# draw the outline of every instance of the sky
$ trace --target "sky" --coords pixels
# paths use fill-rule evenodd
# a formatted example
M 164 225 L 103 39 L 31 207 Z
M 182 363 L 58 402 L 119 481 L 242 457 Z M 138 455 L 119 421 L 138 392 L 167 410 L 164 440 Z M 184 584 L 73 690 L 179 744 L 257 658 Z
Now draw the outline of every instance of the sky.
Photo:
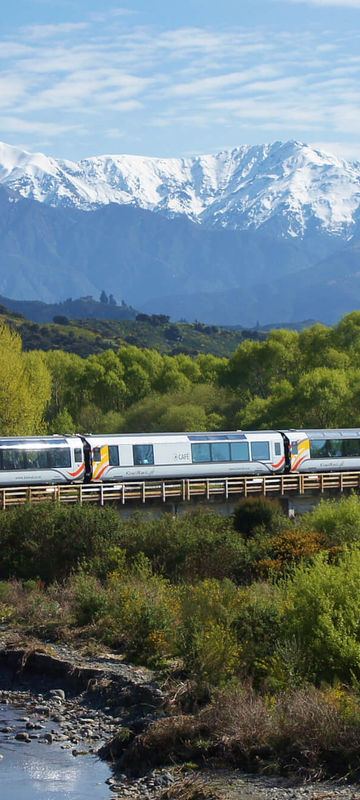
M 213 153 L 243 145 L 296 139 L 345 158 L 360 161 L 360 0 L 130 0 L 122 5 L 113 0 L 11 0 L 3 17 L 0 36 L 0 140 L 31 151 L 73 160 L 99 155 L 124 153 L 163 157 L 185 157 L 205 153 Z

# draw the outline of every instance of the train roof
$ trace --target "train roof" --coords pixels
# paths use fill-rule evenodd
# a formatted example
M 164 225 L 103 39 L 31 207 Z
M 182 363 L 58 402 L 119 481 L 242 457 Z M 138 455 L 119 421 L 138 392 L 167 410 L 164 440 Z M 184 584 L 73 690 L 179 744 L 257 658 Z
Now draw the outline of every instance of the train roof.
M 310 438 L 315 439 L 330 439 L 353 438 L 360 438 L 360 428 L 347 428 L 327 429 L 324 428 L 320 429 L 289 429 L 282 432 L 286 435 L 299 435 L 304 434 Z
M 5 436 L 0 438 L 0 447 L 7 447 L 11 446 L 16 447 L 41 447 L 50 446 L 63 447 L 68 445 L 70 440 L 80 441 L 80 437 L 76 435 L 64 436 L 65 435 L 53 434 L 55 435 L 43 436 L 31 436 L 15 437 Z
M 278 431 L 239 431 L 189 432 L 174 432 L 134 433 L 112 434 L 85 434 L 84 437 L 88 442 L 115 442 L 143 441 L 143 440 L 155 442 L 176 440 L 193 442 L 197 441 L 201 442 L 212 441 L 233 441 L 246 439 L 248 435 L 253 436 L 271 436 L 276 438 L 282 435 Z

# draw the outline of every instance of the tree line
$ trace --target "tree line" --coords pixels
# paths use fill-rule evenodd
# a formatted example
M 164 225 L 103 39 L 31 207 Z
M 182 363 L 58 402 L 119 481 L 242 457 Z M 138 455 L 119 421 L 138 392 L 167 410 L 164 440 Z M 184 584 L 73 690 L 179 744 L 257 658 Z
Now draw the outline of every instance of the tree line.
M 359 425 L 360 373 L 360 311 L 346 315 L 334 328 L 318 324 L 303 331 L 273 330 L 264 342 L 244 340 L 230 358 L 220 358 L 207 353 L 192 357 L 181 353 L 171 356 L 133 346 L 122 347 L 118 351 L 108 350 L 85 358 L 59 350 L 23 352 L 20 336 L 4 324 L 0 328 L 0 424 L 3 435 L 20 435 L 38 433 L 94 431 L 98 432 L 157 431 L 355 426 Z

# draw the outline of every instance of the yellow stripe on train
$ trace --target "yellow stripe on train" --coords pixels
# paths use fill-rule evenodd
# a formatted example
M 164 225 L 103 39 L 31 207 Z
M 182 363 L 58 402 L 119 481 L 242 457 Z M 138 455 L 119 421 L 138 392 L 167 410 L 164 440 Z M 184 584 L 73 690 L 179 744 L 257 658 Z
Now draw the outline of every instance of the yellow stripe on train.
M 101 447 L 100 451 L 101 457 L 101 462 L 97 463 L 95 468 L 93 472 L 93 479 L 97 479 L 96 478 L 103 467 L 108 465 L 109 458 L 109 454 L 108 447 L 107 445 Z

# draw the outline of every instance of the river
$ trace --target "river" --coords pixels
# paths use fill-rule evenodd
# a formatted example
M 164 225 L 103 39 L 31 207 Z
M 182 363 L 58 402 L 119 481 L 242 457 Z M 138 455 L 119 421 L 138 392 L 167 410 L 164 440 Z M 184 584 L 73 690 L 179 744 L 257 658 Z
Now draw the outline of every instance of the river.
M 33 739 L 28 743 L 14 740 L 14 733 L 25 730 L 23 718 L 27 710 L 3 704 L 0 708 L 0 729 L 11 727 L 12 733 L 0 732 L 0 753 L 3 757 L 0 761 L 0 796 L 6 800 L 61 800 L 108 800 L 113 796 L 105 782 L 111 775 L 108 765 L 92 755 L 73 756 L 71 749 L 63 749 L 59 743 L 45 744 Z M 55 723 L 51 722 L 46 725 L 48 731 L 55 728 Z

